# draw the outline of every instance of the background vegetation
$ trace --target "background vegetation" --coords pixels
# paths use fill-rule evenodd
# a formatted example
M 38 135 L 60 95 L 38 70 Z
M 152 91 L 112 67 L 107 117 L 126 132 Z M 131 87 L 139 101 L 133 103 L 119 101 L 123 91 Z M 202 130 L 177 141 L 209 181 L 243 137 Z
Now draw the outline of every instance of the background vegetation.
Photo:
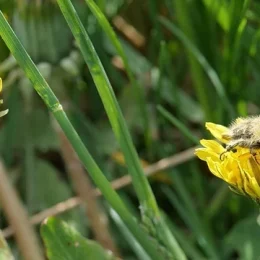
M 258 1 L 240 0 L 162 0 L 129 1 L 125 0 L 94 0 L 100 11 L 90 1 L 76 0 L 72 1 L 100 59 L 114 91 L 142 165 L 146 168 L 154 195 L 161 211 L 160 215 L 149 186 L 139 175 L 140 171 L 131 142 L 120 114 L 113 105 L 113 96 L 109 90 L 105 90 L 106 81 L 100 82 L 99 74 L 92 76 L 97 63 L 89 64 L 91 50 L 87 52 L 87 44 L 79 33 L 76 20 L 71 20 L 73 36 L 64 18 L 70 17 L 63 5 L 63 15 L 56 1 L 19 0 L 15 1 L 0 0 L 0 8 L 28 53 L 60 101 L 70 120 L 84 143 L 106 177 L 118 191 L 124 205 L 141 224 L 140 228 L 148 234 L 158 253 L 166 259 L 257 259 L 260 254 L 259 242 L 258 207 L 246 198 L 233 194 L 224 183 L 210 174 L 205 164 L 198 161 L 193 155 L 194 146 L 198 145 L 201 138 L 210 138 L 204 128 L 206 121 L 228 125 L 233 118 L 250 114 L 259 114 L 259 86 L 260 74 L 259 43 L 260 5 Z M 46 217 L 58 214 L 67 224 L 50 217 L 40 230 L 50 259 L 83 259 L 87 252 L 91 252 L 88 259 L 114 259 L 98 245 L 86 240 L 70 228 L 72 226 L 83 236 L 96 241 L 121 259 L 154 259 L 151 252 L 135 237 L 134 232 L 102 196 L 98 190 L 91 192 L 94 186 L 78 160 L 68 141 L 53 117 L 35 91 L 26 75 L 11 54 L 2 39 L 0 45 L 0 75 L 3 80 L 3 109 L 9 108 L 8 115 L 0 119 L 0 137 L 1 171 L 5 172 L 26 208 L 26 212 L 20 213 L 18 206 L 12 201 L 6 183 L 1 179 L 1 228 L 15 259 L 30 259 L 21 248 L 28 248 L 31 242 L 19 241 L 19 235 L 26 238 L 25 231 L 16 226 L 17 222 L 11 216 L 24 213 L 25 220 L 18 220 L 25 228 L 27 215 L 31 216 L 38 234 L 40 222 Z M 66 244 L 60 244 L 56 232 L 64 239 L 73 238 L 74 245 L 84 250 L 75 257 L 73 249 L 70 253 L 74 258 L 61 255 L 52 255 L 52 251 L 65 252 Z M 133 177 L 133 186 L 125 176 L 130 173 Z M 105 17 L 114 29 L 115 35 L 110 29 Z M 160 222 L 161 215 L 165 217 L 165 222 Z M 67 1 L 59 0 L 60 6 Z M 12 223 L 14 230 L 7 228 Z

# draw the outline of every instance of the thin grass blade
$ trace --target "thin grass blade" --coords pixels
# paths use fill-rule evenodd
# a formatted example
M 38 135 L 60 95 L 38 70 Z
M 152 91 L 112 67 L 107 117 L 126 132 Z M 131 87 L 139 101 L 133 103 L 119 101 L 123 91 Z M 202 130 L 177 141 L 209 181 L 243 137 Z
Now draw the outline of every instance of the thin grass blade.
M 230 117 L 234 117 L 235 113 L 234 114 L 234 110 L 229 101 L 226 94 L 225 89 L 218 76 L 218 75 L 203 55 L 197 48 L 187 37 L 178 27 L 165 18 L 161 17 L 159 18 L 161 22 L 161 23 L 175 35 L 185 46 L 189 51 L 196 59 L 200 64 L 208 76 L 212 83 L 215 88 L 220 100 L 220 102 L 222 102 L 224 107 L 226 108 L 230 115 Z
M 151 141 L 151 134 L 149 126 L 149 122 L 148 117 L 146 105 L 145 98 L 144 90 L 143 90 L 138 82 L 135 78 L 129 64 L 127 56 L 126 56 L 122 46 L 109 22 L 96 3 L 92 0 L 85 0 L 85 1 L 91 10 L 91 11 L 98 21 L 100 25 L 109 38 L 119 55 L 121 57 L 125 67 L 125 69 L 132 86 L 135 88 L 136 96 L 140 109 L 139 107 L 142 116 L 144 128 L 146 138 L 146 143 L 149 148 L 149 145 Z
M 178 259 L 186 259 L 186 257 L 176 240 L 170 232 L 163 219 L 160 214 L 155 197 L 152 191 L 148 181 L 143 172 L 143 170 L 124 119 L 122 113 L 111 85 L 101 62 L 89 37 L 70 0 L 59 0 L 57 1 L 66 20 L 74 36 L 86 62 L 101 98 L 114 132 L 124 154 L 127 166 L 132 178 L 133 184 L 141 205 L 142 219 L 151 235 L 155 237 L 160 243 L 164 244 L 169 252 Z
M 60 125 L 76 152 L 85 168 L 87 169 L 91 177 L 106 199 L 118 214 L 132 233 L 152 259 L 160 259 L 160 255 L 152 242 L 136 222 L 117 194 L 96 163 L 83 143 L 72 125 L 58 100 L 37 68 L 26 51 L 25 50 L 5 18 L 2 12 L 0 10 L 0 34 L 6 44 L 27 76 L 31 81 L 36 91 L 41 97 Z

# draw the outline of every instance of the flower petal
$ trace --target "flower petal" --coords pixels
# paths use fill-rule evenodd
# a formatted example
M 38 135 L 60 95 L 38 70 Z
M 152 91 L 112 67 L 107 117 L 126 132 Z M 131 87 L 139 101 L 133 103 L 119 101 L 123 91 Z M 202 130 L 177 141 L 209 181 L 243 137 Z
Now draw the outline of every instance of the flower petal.
M 207 163 L 208 166 L 210 171 L 217 177 L 223 179 L 222 174 L 221 176 L 221 171 L 219 170 L 218 163 L 214 162 L 211 158 L 208 158 Z
M 209 158 L 214 158 L 215 160 L 219 160 L 219 155 L 216 153 L 206 148 L 199 148 L 195 150 L 195 155 L 199 157 L 201 160 L 206 161 L 208 157 Z
M 226 127 L 221 125 L 208 122 L 205 125 L 206 127 L 215 138 L 224 143 L 227 143 L 227 139 L 222 137 L 224 136 L 222 135 L 225 135 L 228 131 L 229 129 Z
M 220 154 L 224 152 L 225 152 L 225 148 L 220 144 L 217 141 L 213 140 L 209 140 L 204 139 L 200 140 L 200 143 L 206 148 L 211 149 L 209 150 L 216 152 L 214 153 Z
M 236 147 L 236 151 L 227 151 L 220 143 L 215 140 L 208 140 L 202 139 L 201 143 L 204 147 L 195 150 L 195 154 L 202 160 L 206 161 L 210 171 L 217 177 L 222 179 L 229 184 L 233 191 L 250 197 L 256 201 L 260 201 L 260 149 L 255 151 L 254 152 L 254 156 L 249 148 Z M 210 131 L 212 135 L 220 141 L 226 143 L 230 140 L 231 136 L 229 133 L 229 129 L 221 125 L 210 123 L 206 123 L 206 128 Z M 239 118 L 235 121 L 238 122 L 243 119 Z

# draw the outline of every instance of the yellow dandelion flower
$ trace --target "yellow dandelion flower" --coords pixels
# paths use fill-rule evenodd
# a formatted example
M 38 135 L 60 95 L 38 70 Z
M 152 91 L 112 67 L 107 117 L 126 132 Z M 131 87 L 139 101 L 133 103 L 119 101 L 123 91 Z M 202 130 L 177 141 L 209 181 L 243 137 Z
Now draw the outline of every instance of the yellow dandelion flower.
M 7 114 L 8 112 L 8 108 L 7 110 L 1 111 L 0 112 L 0 117 L 1 117 Z M 2 80 L 0 77 L 0 94 L 2 90 Z M 4 103 L 3 102 L 2 98 L 1 100 L 0 98 L 0 104 Z
M 201 140 L 202 148 L 196 149 L 195 154 L 202 160 L 206 162 L 211 172 L 217 177 L 223 179 L 227 183 L 228 183 L 231 189 L 236 192 L 250 197 L 257 202 L 260 202 L 260 150 L 254 150 L 254 153 L 247 147 L 236 146 L 234 151 L 227 151 L 222 144 L 228 144 L 229 138 L 226 134 L 229 130 L 224 126 L 211 123 L 206 123 L 206 127 L 217 140 Z

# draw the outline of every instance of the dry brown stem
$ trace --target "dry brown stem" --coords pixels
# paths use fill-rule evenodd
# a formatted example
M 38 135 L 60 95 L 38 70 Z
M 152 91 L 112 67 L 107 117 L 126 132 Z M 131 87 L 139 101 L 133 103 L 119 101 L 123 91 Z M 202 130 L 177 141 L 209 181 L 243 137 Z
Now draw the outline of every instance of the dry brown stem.
M 161 160 L 145 168 L 144 172 L 146 176 L 151 176 L 159 172 L 176 166 L 180 164 L 193 158 L 194 156 L 194 150 L 198 147 L 193 147 L 177 154 Z M 31 221 L 32 224 L 38 224 L 42 222 L 46 217 L 57 215 L 69 210 L 78 206 L 82 203 L 81 199 L 78 197 L 74 197 L 59 203 L 45 210 L 32 216 Z M 127 175 L 115 180 L 111 183 L 114 189 L 117 190 L 122 188 L 130 184 L 131 184 L 131 179 L 129 175 Z M 13 233 L 13 229 L 10 227 L 6 227 L 3 231 L 5 238 L 10 237 Z M 99 189 L 94 189 L 94 196 L 100 196 L 102 195 Z
M 7 176 L 6 171 L 1 160 L 0 161 L 0 202 L 7 219 L 11 226 L 18 246 L 24 259 L 29 260 L 44 260 L 40 246 L 38 241 L 37 236 L 30 222 L 26 211 L 15 190 L 12 186 Z
M 53 121 L 54 128 L 60 140 L 62 157 L 63 157 L 67 171 L 73 184 L 76 193 L 84 204 L 86 211 L 86 215 L 90 223 L 95 239 L 105 248 L 112 251 L 115 255 L 119 256 L 119 251 L 116 246 L 109 231 L 108 222 L 107 218 L 98 204 L 98 200 L 94 193 L 94 189 L 90 180 L 76 154 L 67 138 L 56 121 Z

